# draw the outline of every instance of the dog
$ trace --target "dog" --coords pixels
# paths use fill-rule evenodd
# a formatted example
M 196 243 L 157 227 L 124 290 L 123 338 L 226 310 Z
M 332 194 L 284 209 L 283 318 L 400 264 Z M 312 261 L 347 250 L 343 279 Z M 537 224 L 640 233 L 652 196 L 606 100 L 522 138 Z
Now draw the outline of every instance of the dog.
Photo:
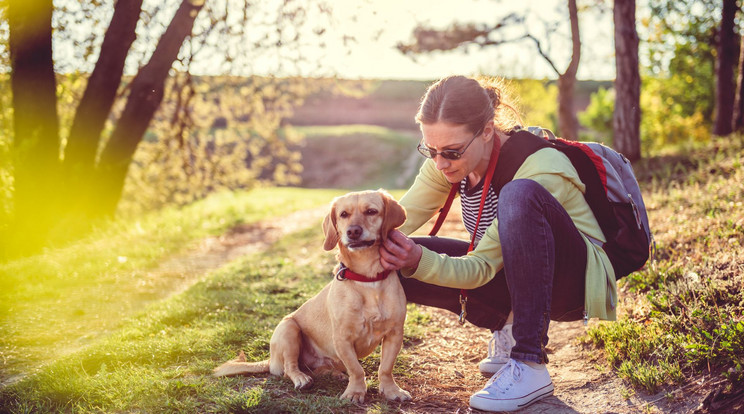
M 327 252 L 338 246 L 339 250 L 336 256 L 340 263 L 334 269 L 335 278 L 316 295 L 282 320 L 275 329 L 270 340 L 270 356 L 268 360 L 257 362 L 246 362 L 242 350 L 238 359 L 222 364 L 213 371 L 217 377 L 267 372 L 279 376 L 286 375 L 298 390 L 309 388 L 313 382 L 311 377 L 300 370 L 300 366 L 307 368 L 314 375 L 329 374 L 338 379 L 348 379 L 348 385 L 340 398 L 363 404 L 367 389 L 364 370 L 358 360 L 373 352 L 378 345 L 382 345 L 378 375 L 380 392 L 389 400 L 406 401 L 411 399 L 410 394 L 398 386 L 392 375 L 393 366 L 403 342 L 403 328 L 406 315 L 406 298 L 396 272 L 384 272 L 380 262 L 379 248 L 389 231 L 403 224 L 406 218 L 405 209 L 383 190 L 348 193 L 333 200 L 330 213 L 325 217 L 322 226 L 325 235 L 324 248 Z

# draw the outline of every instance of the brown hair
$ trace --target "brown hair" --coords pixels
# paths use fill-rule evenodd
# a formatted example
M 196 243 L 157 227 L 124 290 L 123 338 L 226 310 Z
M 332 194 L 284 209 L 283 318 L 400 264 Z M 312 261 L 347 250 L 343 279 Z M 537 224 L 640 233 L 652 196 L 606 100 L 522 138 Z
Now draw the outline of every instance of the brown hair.
M 517 110 L 507 102 L 508 98 L 505 93 L 506 89 L 502 78 L 482 77 L 475 79 L 462 76 L 450 76 L 441 79 L 430 86 L 422 99 L 418 112 L 415 118 L 418 124 L 432 124 L 438 122 L 443 122 L 467 125 L 472 134 L 481 131 L 486 123 L 493 120 L 496 127 L 503 131 L 508 131 L 521 124 L 521 119 Z

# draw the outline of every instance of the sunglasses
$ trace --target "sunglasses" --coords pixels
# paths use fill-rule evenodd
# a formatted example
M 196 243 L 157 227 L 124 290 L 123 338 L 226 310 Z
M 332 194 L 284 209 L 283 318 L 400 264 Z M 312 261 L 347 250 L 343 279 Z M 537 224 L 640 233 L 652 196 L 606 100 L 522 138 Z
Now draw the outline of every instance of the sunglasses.
M 435 158 L 438 154 L 445 159 L 450 160 L 457 160 L 461 158 L 464 153 L 472 143 L 482 132 L 482 130 L 473 136 L 473 137 L 466 146 L 462 149 L 458 151 L 458 150 L 449 149 L 438 152 L 434 149 L 428 147 L 422 143 L 418 143 L 417 149 L 424 157 L 429 158 Z

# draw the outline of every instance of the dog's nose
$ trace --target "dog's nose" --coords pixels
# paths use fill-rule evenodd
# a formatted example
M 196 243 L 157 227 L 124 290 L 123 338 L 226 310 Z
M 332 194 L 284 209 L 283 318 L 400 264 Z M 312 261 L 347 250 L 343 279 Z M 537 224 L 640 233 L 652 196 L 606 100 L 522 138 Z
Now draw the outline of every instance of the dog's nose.
M 362 230 L 361 226 L 357 225 L 351 225 L 347 230 L 347 236 L 351 239 L 358 239 L 362 234 Z

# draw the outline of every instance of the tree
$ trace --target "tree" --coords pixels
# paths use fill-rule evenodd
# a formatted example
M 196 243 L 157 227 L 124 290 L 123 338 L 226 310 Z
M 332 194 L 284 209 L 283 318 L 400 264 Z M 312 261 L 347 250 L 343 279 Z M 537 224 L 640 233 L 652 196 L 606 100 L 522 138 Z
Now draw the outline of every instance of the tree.
M 22 154 L 16 166 L 15 219 L 15 233 L 46 238 L 46 230 L 59 215 L 54 211 L 68 211 L 71 203 L 96 208 L 73 213 L 97 216 L 112 214 L 118 200 L 131 156 L 161 101 L 167 75 L 186 37 L 190 34 L 196 17 L 205 0 L 183 0 L 148 62 L 134 78 L 125 110 L 114 133 L 107 143 L 98 170 L 94 172 L 94 160 L 103 124 L 110 110 L 123 73 L 124 60 L 135 37 L 135 28 L 141 10 L 142 0 L 122 0 L 117 2 L 111 23 L 104 38 L 100 57 L 77 112 L 69 141 L 70 157 L 66 163 L 68 175 L 60 175 L 58 118 L 56 109 L 56 92 L 52 57 L 52 30 L 51 21 L 53 6 L 51 1 L 9 0 L 9 26 L 15 122 L 15 144 Z M 97 203 L 91 203 L 89 197 L 93 194 L 100 198 Z M 72 193 L 63 193 L 62 188 L 71 189 Z M 32 238 L 29 248 L 38 243 Z
M 635 0 L 615 0 L 613 12 L 614 16 L 615 47 L 616 53 L 616 78 L 615 82 L 616 100 L 613 116 L 613 129 L 614 145 L 617 150 L 622 153 L 631 161 L 635 161 L 641 158 L 640 143 L 640 87 L 641 83 L 639 70 L 638 51 L 639 41 L 635 24 Z
M 734 109 L 735 90 L 734 69 L 737 63 L 737 49 L 738 43 L 734 29 L 736 12 L 738 8 L 736 0 L 723 0 L 720 27 L 718 34 L 716 68 L 716 113 L 713 133 L 720 136 L 729 135 L 732 131 L 732 124 Z
M 50 232 L 68 232 L 71 227 L 114 215 L 134 155 L 154 121 L 169 124 L 150 132 L 150 140 L 162 145 L 157 149 L 151 144 L 149 163 L 176 162 L 185 188 L 195 183 L 182 177 L 195 175 L 199 188 L 220 188 L 211 177 L 224 173 L 221 158 L 230 158 L 243 186 L 265 173 L 290 180 L 297 168 L 286 165 L 298 160 L 288 152 L 289 139 L 280 140 L 276 131 L 293 106 L 301 103 L 306 89 L 303 80 L 275 76 L 230 78 L 198 84 L 190 73 L 192 65 L 200 63 L 239 75 L 250 75 L 251 59 L 271 60 L 280 68 L 307 61 L 302 52 L 313 36 L 321 37 L 324 31 L 319 16 L 329 16 L 330 10 L 321 2 L 311 4 L 290 0 L 272 4 L 255 3 L 247 0 L 230 0 L 205 4 L 205 0 L 178 0 L 143 4 L 143 0 L 119 0 L 111 7 L 96 1 L 59 0 L 55 6 L 51 0 L 7 0 L 10 62 L 15 126 L 13 144 L 12 226 L 0 222 L 1 243 L 23 254 L 41 246 Z M 95 33 L 74 45 L 86 51 L 84 63 L 94 63 L 90 75 L 54 74 L 56 65 L 71 65 L 52 61 L 53 32 L 72 37 L 79 32 L 63 25 L 90 20 L 90 11 L 114 8 L 99 45 Z M 68 83 L 70 78 L 87 78 L 70 125 L 60 125 L 57 88 Z M 208 130 L 213 118 L 194 120 L 206 112 L 241 124 L 245 132 L 220 139 L 220 143 L 207 142 L 215 137 L 195 135 L 198 129 Z M 153 179 L 143 171 L 150 165 L 137 166 L 142 182 Z M 212 110 L 221 100 L 234 105 L 227 109 Z M 157 115 L 166 96 L 168 114 Z M 243 150 L 235 155 L 224 156 L 228 150 Z M 210 87 L 224 89 L 210 96 Z M 8 169 L 2 164 L 0 176 L 6 176 Z M 165 153 L 179 150 L 179 158 Z M 198 160 L 207 156 L 209 167 Z M 97 59 L 88 59 L 98 49 Z M 66 20 L 78 7 L 77 15 Z
M 88 80 L 88 84 L 78 105 L 69 134 L 70 138 L 65 149 L 64 168 L 69 190 L 67 200 L 69 210 L 88 209 L 94 189 L 92 178 L 96 176 L 96 159 L 100 137 L 115 101 L 116 95 L 122 80 L 126 58 L 136 37 L 135 31 L 142 7 L 142 0 L 119 0 L 116 4 L 111 22 L 104 36 L 99 57 Z M 154 52 L 153 59 L 158 58 Z
M 660 101 L 665 102 L 667 106 L 673 105 L 676 116 L 672 120 L 667 116 L 666 122 L 675 121 L 682 125 L 693 119 L 700 125 L 700 117 L 707 128 L 715 129 L 713 124 L 717 111 L 717 88 L 724 86 L 718 83 L 717 71 L 720 66 L 718 59 L 721 54 L 719 33 L 724 13 L 721 0 L 649 0 L 649 15 L 644 20 L 648 22 L 650 36 L 645 41 L 649 53 L 650 63 L 647 74 L 666 84 L 658 90 Z M 728 55 L 738 56 L 738 51 L 731 50 Z M 729 86 L 729 93 L 733 93 L 733 86 Z M 726 92 L 718 96 L 724 97 Z
M 568 0 L 569 17 L 571 29 L 572 52 L 570 61 L 566 70 L 561 74 L 553 62 L 543 50 L 538 40 L 534 37 L 530 36 L 535 42 L 540 55 L 548 62 L 551 67 L 558 75 L 558 128 L 561 135 L 566 138 L 577 140 L 579 124 L 576 115 L 574 93 L 581 52 L 581 47 L 576 0 Z
M 414 41 L 409 44 L 402 43 L 397 46 L 402 53 L 413 56 L 438 50 L 446 51 L 458 48 L 463 49 L 471 45 L 476 45 L 480 47 L 488 47 L 517 42 L 527 39 L 533 41 L 539 54 L 548 64 L 558 77 L 558 131 L 562 136 L 572 139 L 578 139 L 578 124 L 574 102 L 574 90 L 581 54 L 581 46 L 578 17 L 578 12 L 576 0 L 567 0 L 570 27 L 572 50 L 570 61 L 565 71 L 561 72 L 537 36 L 531 33 L 531 28 L 525 27 L 525 34 L 504 39 L 496 37 L 507 29 L 525 23 L 525 17 L 514 14 L 507 15 L 498 23 L 494 25 L 461 24 L 456 23 L 443 30 L 418 25 L 413 34 Z M 554 29 L 550 27 L 545 31 L 550 33 Z
M 18 237 L 17 243 L 24 245 L 35 244 L 51 223 L 52 213 L 56 205 L 59 171 L 58 153 L 59 149 L 59 128 L 56 105 L 56 84 L 52 58 L 52 0 L 21 0 L 8 3 L 9 49 L 11 59 L 14 118 L 14 150 L 15 154 L 14 205 L 15 214 L 14 231 Z
M 184 40 L 191 32 L 196 16 L 204 4 L 204 0 L 184 0 L 176 12 L 169 26 L 160 39 L 148 63 L 140 69 L 130 85 L 129 98 L 109 141 L 101 154 L 98 169 L 96 190 L 101 191 L 104 196 L 99 199 L 103 213 L 112 214 L 119 200 L 128 168 L 135 151 L 163 98 L 166 79 Z
M 734 132 L 738 132 L 744 129 L 744 36 L 740 36 L 740 42 L 739 60 L 737 73 L 736 92 L 733 110 L 732 129 Z

